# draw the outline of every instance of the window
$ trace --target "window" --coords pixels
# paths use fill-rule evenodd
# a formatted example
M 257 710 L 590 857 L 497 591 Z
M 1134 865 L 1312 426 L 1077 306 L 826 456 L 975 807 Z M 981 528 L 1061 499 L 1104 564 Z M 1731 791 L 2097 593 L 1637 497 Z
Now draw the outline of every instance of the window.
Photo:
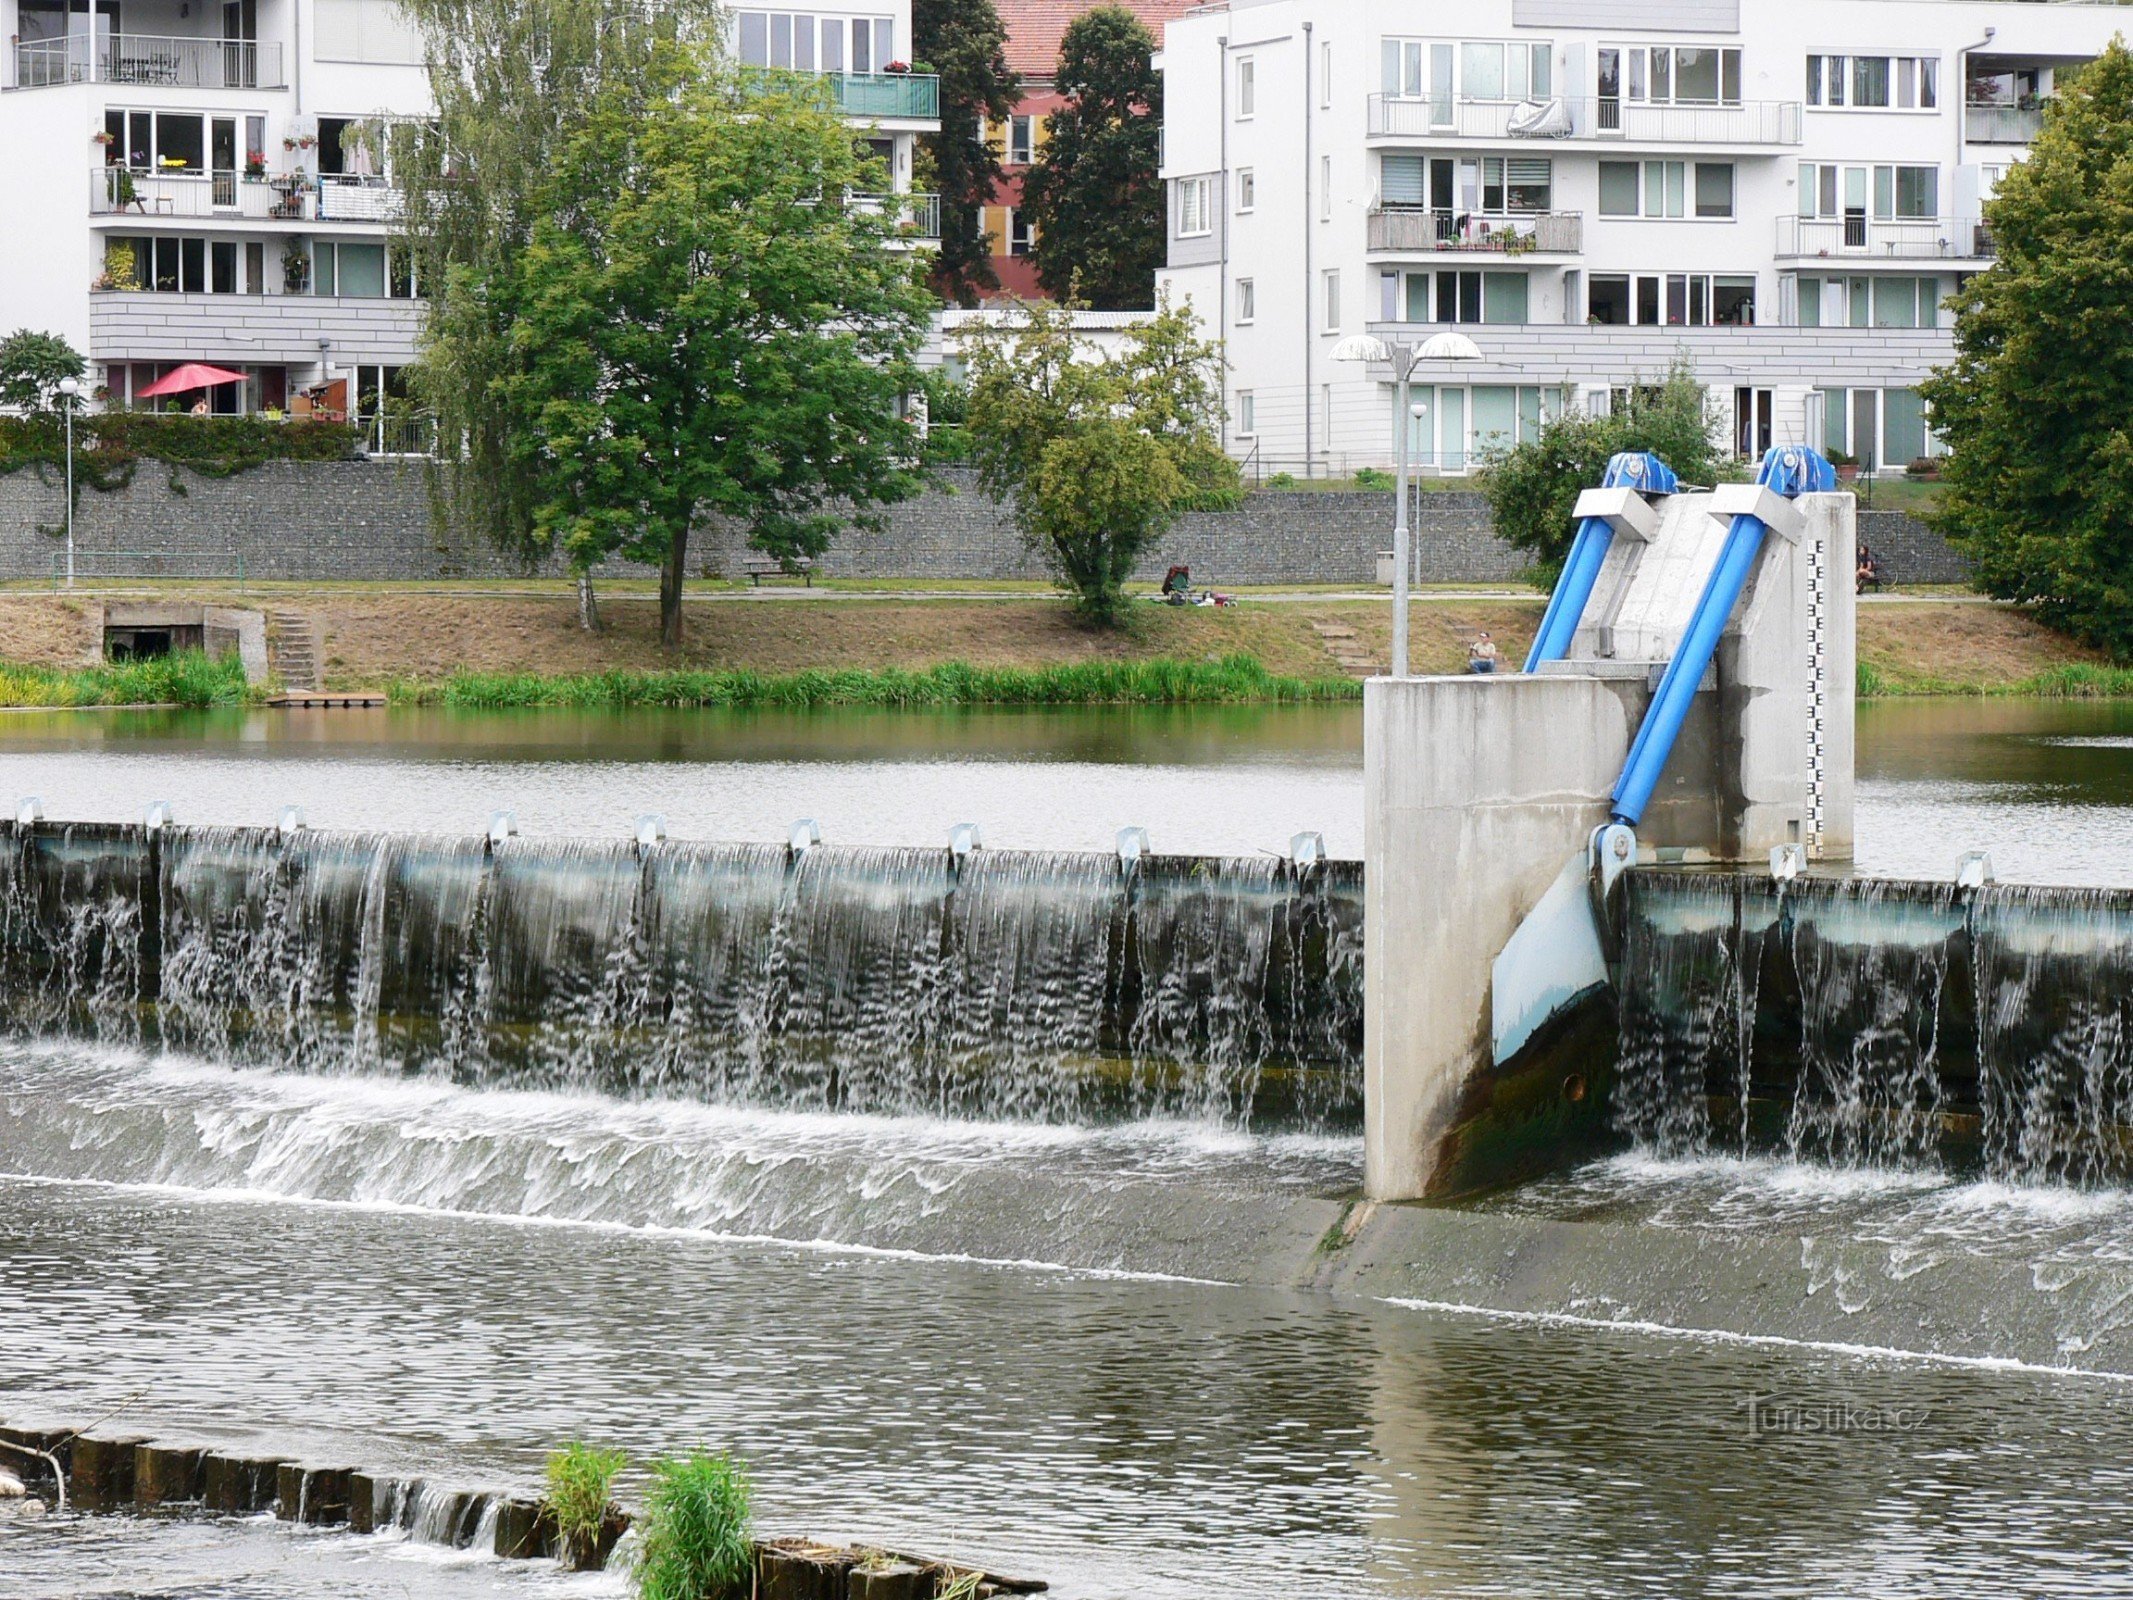
M 1320 212 L 1321 220 L 1332 220 L 1332 156 L 1326 155 L 1320 158 L 1319 182 L 1320 194 Z
M 1552 209 L 1552 157 L 1431 157 L 1416 153 L 1386 152 L 1380 158 L 1380 199 L 1387 206 L 1423 206 L 1451 216 L 1482 214 L 1499 216 L 1543 213 Z
M 1806 102 L 1810 107 L 1829 108 L 1937 110 L 1939 58 L 1924 56 L 1882 56 L 1809 55 L 1806 59 Z
M 1640 211 L 1640 169 L 1637 163 L 1603 161 L 1599 163 L 1600 213 L 1604 216 L 1637 216 Z
M 1734 166 L 1730 163 L 1697 162 L 1696 167 L 1695 200 L 1697 218 L 1731 218 L 1734 214 Z
M 1751 326 L 1756 322 L 1755 305 L 1756 280 L 1752 275 L 1654 274 L 1593 274 L 1588 289 L 1588 322 L 1604 325 Z
M 1196 237 L 1209 235 L 1212 231 L 1210 195 L 1212 179 L 1204 176 L 1176 179 L 1176 232 L 1179 237 Z
M 1877 220 L 1933 220 L 1939 216 L 1938 167 L 1929 166 L 1842 166 L 1805 162 L 1800 167 L 1799 206 L 1802 218 L 1846 221 L 1845 247 L 1866 248 L 1870 196 L 1872 217 Z
M 864 73 L 878 72 L 896 57 L 893 18 L 851 18 L 800 13 L 742 11 L 736 17 L 737 53 L 742 64 L 779 70 L 841 72 L 847 68 L 848 41 L 850 71 Z
M 1255 174 L 1253 168 L 1239 168 L 1236 173 L 1236 209 L 1240 212 L 1251 212 L 1255 205 Z
M 1255 113 L 1255 63 L 1252 57 L 1240 57 L 1236 63 L 1237 83 L 1237 107 L 1236 116 L 1239 120 L 1250 119 Z
M 1034 225 L 1021 208 L 1007 208 L 1007 224 L 1008 254 L 1012 257 L 1027 257 L 1033 254 L 1035 238 Z
M 1010 164 L 1021 165 L 1031 165 L 1034 152 L 1034 116 L 1017 115 L 1010 118 L 1010 129 L 1007 159 Z
M 1821 443 L 1826 453 L 1846 452 L 1870 470 L 1886 465 L 1902 466 L 1920 457 L 1940 455 L 1942 447 L 1927 428 L 1924 405 L 1916 390 L 1907 389 L 1849 389 L 1833 388 L 1814 391 L 1821 415 Z
M 1340 272 L 1336 269 L 1329 269 L 1322 273 L 1323 333 L 1338 333 L 1341 323 Z
M 1252 323 L 1255 318 L 1256 308 L 1254 279 L 1240 277 L 1235 284 L 1235 320 L 1239 325 Z
M 1381 40 L 1381 91 L 1388 96 L 1418 99 L 1426 97 L 1444 109 L 1441 117 L 1433 110 L 1432 121 L 1446 126 L 1454 100 L 1503 102 L 1546 98 L 1552 94 L 1552 43 L 1469 42 L 1458 44 L 1388 38 Z
M 1739 48 L 1618 46 L 1601 48 L 1597 53 L 1599 96 L 1602 101 L 1618 103 L 1611 122 L 1603 105 L 1601 127 L 1620 127 L 1618 102 L 1666 105 L 1739 105 L 1742 97 L 1742 56 Z
M 1330 42 L 1325 42 L 1321 44 L 1320 67 L 1321 108 L 1330 108 L 1332 104 L 1333 90 L 1333 48 Z
M 1237 403 L 1238 435 L 1245 437 L 1253 436 L 1256 432 L 1256 417 L 1255 394 L 1251 391 L 1239 391 L 1236 396 Z
M 1875 217 L 1887 219 L 1931 219 L 1938 216 L 1938 168 L 1930 166 L 1876 166 L 1875 171 Z
M 313 52 L 317 60 L 422 66 L 425 58 L 420 33 L 399 6 L 376 0 L 319 0 L 314 9 Z
M 206 119 L 200 114 L 111 109 L 104 113 L 104 131 L 112 137 L 104 156 L 107 165 L 123 165 L 138 171 L 202 172 L 206 170 Z M 233 129 L 234 121 L 218 118 Z

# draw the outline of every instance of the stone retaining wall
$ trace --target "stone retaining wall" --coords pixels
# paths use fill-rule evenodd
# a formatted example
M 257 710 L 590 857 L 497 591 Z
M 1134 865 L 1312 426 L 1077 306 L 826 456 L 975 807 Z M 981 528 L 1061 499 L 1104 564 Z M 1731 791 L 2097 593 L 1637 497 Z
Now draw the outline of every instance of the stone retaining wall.
M 83 577 L 234 577 L 306 581 L 513 577 L 526 568 L 480 539 L 438 533 L 433 524 L 424 467 L 419 462 L 282 463 L 219 479 L 146 462 L 124 489 L 80 492 L 76 520 L 77 569 Z M 1390 545 L 1390 498 L 1384 492 L 1260 490 L 1233 512 L 1189 515 L 1139 568 L 1142 577 L 1159 578 L 1172 563 L 1189 565 L 1198 584 L 1374 584 L 1378 553 Z M 965 471 L 950 471 L 943 485 L 889 511 L 883 531 L 850 530 L 831 547 L 822 570 L 838 577 L 915 579 L 1035 579 L 1046 574 L 1003 512 Z M 1499 582 L 1520 575 L 1527 561 L 1493 535 L 1485 499 L 1473 491 L 1418 493 L 1415 535 L 1424 582 Z M 32 468 L 0 478 L 0 579 L 47 579 L 61 571 L 64 495 L 60 473 Z M 1907 515 L 1862 512 L 1861 532 L 1895 582 L 1961 582 L 1969 569 L 1938 536 Z M 738 576 L 746 546 L 738 528 L 706 527 L 694 540 L 691 571 Z M 644 571 L 616 563 L 610 572 Z

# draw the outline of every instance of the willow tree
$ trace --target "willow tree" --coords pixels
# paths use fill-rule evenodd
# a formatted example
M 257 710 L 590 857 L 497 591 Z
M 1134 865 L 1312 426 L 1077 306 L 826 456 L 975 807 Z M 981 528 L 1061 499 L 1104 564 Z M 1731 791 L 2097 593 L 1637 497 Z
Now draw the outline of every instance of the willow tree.
M 2027 159 L 2008 168 L 1984 214 L 1997 254 L 1992 268 L 1969 279 L 1954 297 L 1956 357 L 1921 387 L 1936 431 L 1950 448 L 1939 515 L 1991 594 L 2033 604 L 2041 619 L 2107 649 L 2119 660 L 2133 660 L 2133 303 L 2133 55 L 2119 39 L 2095 59 L 2048 105 Z

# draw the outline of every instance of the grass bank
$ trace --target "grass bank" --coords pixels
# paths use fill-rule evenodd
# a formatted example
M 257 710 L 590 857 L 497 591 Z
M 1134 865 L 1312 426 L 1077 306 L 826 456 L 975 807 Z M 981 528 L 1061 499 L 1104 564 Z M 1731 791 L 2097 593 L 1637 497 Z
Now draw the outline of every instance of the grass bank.
M 1207 662 L 1170 659 L 1062 664 L 1036 668 L 989 667 L 953 661 L 922 670 L 852 669 L 764 673 L 746 669 L 623 671 L 568 675 L 461 673 L 431 684 L 402 680 L 388 691 L 396 704 L 439 704 L 462 709 L 690 707 L 777 708 L 1128 705 L 1303 703 L 1360 699 L 1361 684 L 1343 677 L 1276 675 L 1254 657 L 1238 654 Z
M 2133 698 L 2133 669 L 2086 662 L 2065 664 L 2017 678 L 1892 676 L 1869 661 L 1858 664 L 1858 694 L 1863 698 L 1945 696 L 1956 695 L 2058 699 L 2100 699 Z
M 233 655 L 213 660 L 197 650 L 148 660 L 66 668 L 0 662 L 0 705 L 23 707 L 82 707 L 155 704 L 197 708 L 243 705 L 253 698 L 240 662 Z

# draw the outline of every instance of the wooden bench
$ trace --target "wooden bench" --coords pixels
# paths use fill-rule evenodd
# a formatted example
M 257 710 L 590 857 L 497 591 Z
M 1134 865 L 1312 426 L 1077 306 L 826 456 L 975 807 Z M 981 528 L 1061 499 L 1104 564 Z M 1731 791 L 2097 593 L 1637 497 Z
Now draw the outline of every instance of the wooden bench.
M 813 559 L 803 556 L 784 559 L 766 556 L 751 556 L 744 559 L 743 568 L 753 586 L 759 586 L 765 578 L 800 578 L 808 587 L 812 586 Z

